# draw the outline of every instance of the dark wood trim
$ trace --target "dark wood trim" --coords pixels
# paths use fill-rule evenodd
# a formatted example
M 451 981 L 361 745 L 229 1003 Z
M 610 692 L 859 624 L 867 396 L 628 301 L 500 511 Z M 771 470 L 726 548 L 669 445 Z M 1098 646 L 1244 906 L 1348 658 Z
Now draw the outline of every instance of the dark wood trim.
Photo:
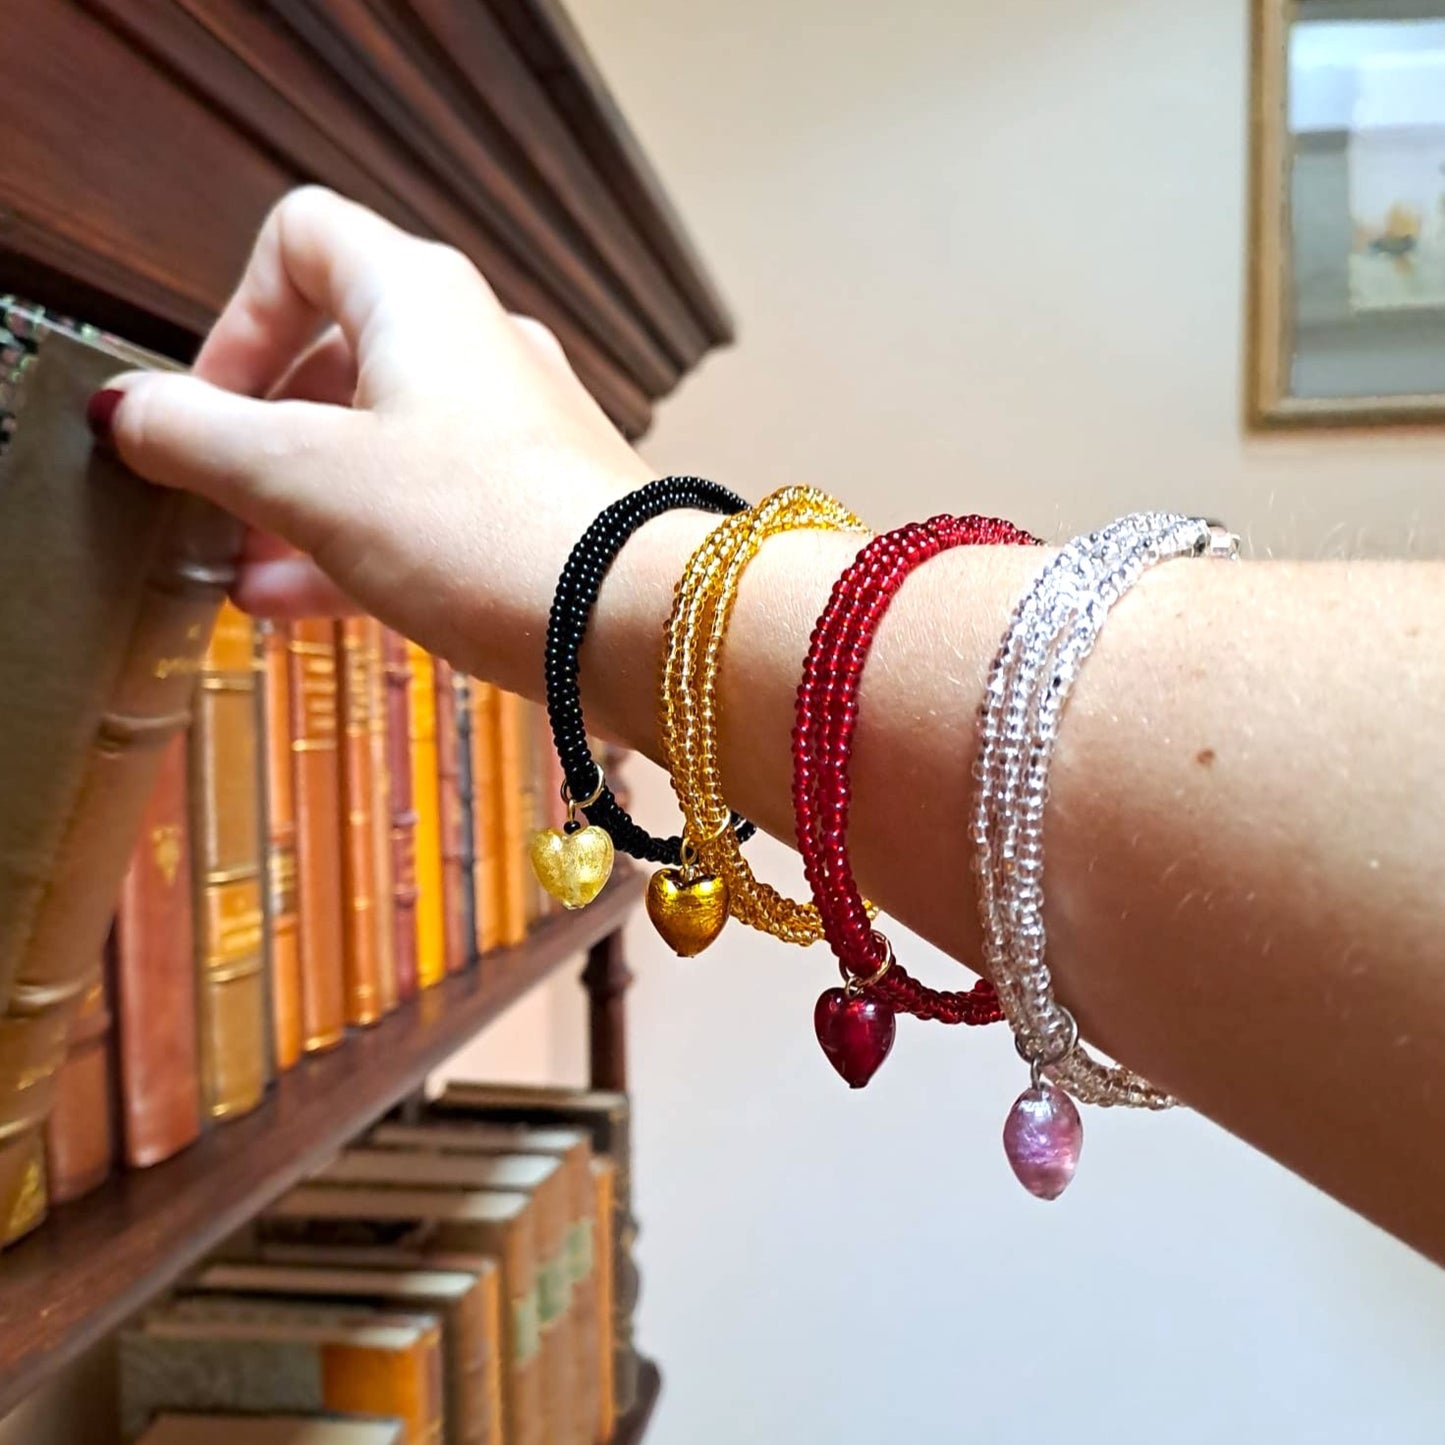
M 619 1422 L 609 1445 L 636 1445 L 644 1436 L 650 1424 L 661 1390 L 661 1376 L 657 1365 L 649 1359 L 644 1358 L 639 1361 L 638 1386 L 638 1396 L 632 1410 Z
M 409 1093 L 466 1041 L 578 952 L 617 930 L 641 894 L 642 874 L 620 863 L 608 888 L 588 909 L 547 921 L 525 945 L 486 956 L 471 972 L 454 976 L 369 1030 L 354 1032 L 338 1050 L 302 1062 L 283 1076 L 254 1113 L 213 1129 L 180 1156 L 150 1170 L 120 1174 L 86 1199 L 57 1210 L 40 1231 L 0 1256 L 0 1416 L 179 1277 L 186 1269 Z
M 581 980 L 589 999 L 589 1049 L 591 1086 L 596 1089 L 626 1092 L 628 1088 L 626 1008 L 625 997 L 634 977 L 625 960 L 624 936 L 620 928 L 600 939 L 591 946 Z
M 736 334 L 732 317 L 656 174 L 621 113 L 600 72 L 560 0 L 484 0 L 526 58 L 560 114 L 565 117 L 584 152 L 637 226 L 715 344 L 729 344 Z

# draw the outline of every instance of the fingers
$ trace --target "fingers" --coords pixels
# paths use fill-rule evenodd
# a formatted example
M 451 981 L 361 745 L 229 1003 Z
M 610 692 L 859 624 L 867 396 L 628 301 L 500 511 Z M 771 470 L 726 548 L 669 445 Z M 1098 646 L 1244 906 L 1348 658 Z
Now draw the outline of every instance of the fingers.
M 305 352 L 271 393 L 273 399 L 295 400 L 341 406 L 352 406 L 357 387 L 358 370 L 354 352 L 341 329 L 333 326 Z
M 109 385 L 123 393 L 110 419 L 109 443 L 130 468 L 153 482 L 206 496 L 259 530 L 275 534 L 308 553 L 348 511 L 364 511 L 362 468 L 357 461 L 369 451 L 368 432 L 375 419 L 359 412 L 295 401 L 261 401 L 239 396 L 191 376 L 141 372 L 121 377 Z
M 291 556 L 279 559 L 243 563 L 232 591 L 233 600 L 244 610 L 253 615 L 285 620 L 323 616 L 348 616 L 360 610 L 309 558 Z

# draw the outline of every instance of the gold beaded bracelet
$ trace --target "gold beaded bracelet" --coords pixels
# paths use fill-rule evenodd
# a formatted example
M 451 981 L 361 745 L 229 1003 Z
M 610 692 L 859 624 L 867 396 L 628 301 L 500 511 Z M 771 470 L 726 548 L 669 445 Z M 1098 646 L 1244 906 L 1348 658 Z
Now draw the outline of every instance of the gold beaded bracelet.
M 679 952 L 695 953 L 712 941 L 729 912 L 745 923 L 791 943 L 810 944 L 822 936 L 818 913 L 812 904 L 795 902 L 754 877 L 728 824 L 731 814 L 722 792 L 717 752 L 717 677 L 722 648 L 744 570 L 768 536 L 804 528 L 867 532 L 863 523 L 836 500 L 815 488 L 792 486 L 776 491 L 750 510 L 729 518 L 710 533 L 692 556 L 678 584 L 667 630 L 661 697 L 661 732 L 663 753 L 684 818 L 683 867 L 655 875 L 648 896 L 649 913 L 666 939 L 680 894 L 693 878 L 714 892 L 722 885 L 724 906 L 710 936 L 700 942 L 688 936 Z

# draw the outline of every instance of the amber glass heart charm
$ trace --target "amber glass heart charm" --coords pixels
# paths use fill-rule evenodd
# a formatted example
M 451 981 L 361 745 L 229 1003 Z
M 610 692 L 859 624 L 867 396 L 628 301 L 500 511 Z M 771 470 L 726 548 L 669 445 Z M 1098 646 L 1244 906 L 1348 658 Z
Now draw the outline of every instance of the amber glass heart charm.
M 595 899 L 609 879 L 614 863 L 614 846 L 608 833 L 598 826 L 588 825 L 569 830 L 553 828 L 534 833 L 530 846 L 530 860 L 536 876 L 547 892 L 567 909 L 580 909 Z
M 727 885 L 722 879 L 677 868 L 667 868 L 655 873 L 650 880 L 646 898 L 647 912 L 658 932 L 671 949 L 681 957 L 697 956 L 717 938 L 728 918 L 729 902 Z

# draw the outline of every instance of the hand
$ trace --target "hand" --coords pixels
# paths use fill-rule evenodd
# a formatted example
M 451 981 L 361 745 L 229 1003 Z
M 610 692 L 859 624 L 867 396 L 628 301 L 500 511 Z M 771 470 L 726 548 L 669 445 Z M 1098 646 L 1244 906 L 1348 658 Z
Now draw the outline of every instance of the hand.
M 192 376 L 130 373 L 111 382 L 108 440 L 129 467 L 155 483 L 202 494 L 241 518 L 250 529 L 233 597 L 250 612 L 281 617 L 339 613 L 359 606 L 441 655 L 484 677 L 533 671 L 540 660 L 540 631 L 556 575 L 575 537 L 605 504 L 648 478 L 648 469 L 581 386 L 553 335 L 535 321 L 508 315 L 470 261 L 451 248 L 410 237 L 372 212 L 317 187 L 283 198 L 264 224 L 241 282 L 197 356 Z

